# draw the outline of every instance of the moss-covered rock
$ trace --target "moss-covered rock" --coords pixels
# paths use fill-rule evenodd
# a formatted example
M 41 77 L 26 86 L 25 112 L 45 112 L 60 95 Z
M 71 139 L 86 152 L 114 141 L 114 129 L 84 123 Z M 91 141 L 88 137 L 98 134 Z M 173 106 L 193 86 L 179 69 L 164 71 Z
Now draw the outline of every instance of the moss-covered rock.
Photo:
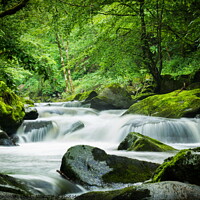
M 63 173 L 70 179 L 77 183 L 87 186 L 91 186 L 104 187 L 110 185 L 140 182 L 142 182 L 149 179 L 155 170 L 158 166 L 158 164 L 151 163 L 128 158 L 119 156 L 111 155 L 106 154 L 105 151 L 101 150 L 101 149 L 85 145 L 76 145 L 78 146 L 71 147 L 62 158 L 62 162 L 60 170 Z
M 129 95 L 128 91 L 121 87 L 120 86 L 119 84 L 111 84 L 113 85 L 109 85 L 102 90 L 97 97 L 93 98 L 91 101 L 91 108 L 97 109 L 97 110 L 116 109 L 127 109 L 133 102 L 133 101 L 130 94 Z
M 145 93 L 139 93 L 135 95 L 131 95 L 132 99 L 133 99 L 133 103 L 135 103 L 148 97 L 155 95 L 155 93 L 149 92 Z
M 200 113 L 200 89 L 195 89 L 193 90 L 182 90 L 184 91 L 178 90 L 167 94 L 157 95 L 156 95 L 149 97 L 134 104 L 129 108 L 125 114 L 141 114 L 155 116 L 174 118 L 187 117 L 194 117 L 198 114 Z
M 173 157 L 166 159 L 162 165 L 158 167 L 152 179 L 152 182 L 158 182 L 162 181 L 171 180 L 183 182 L 187 182 L 193 184 L 200 185 L 200 148 L 194 148 L 196 149 L 182 150 Z
M 165 182 L 155 183 L 143 184 L 139 186 L 133 186 L 117 190 L 91 192 L 83 194 L 75 198 L 75 200 L 200 200 L 200 188 L 199 186 L 183 183 L 172 181 L 167 181 Z
M 151 151 L 160 152 L 171 151 L 175 151 L 175 149 L 174 148 L 159 141 L 155 139 L 151 138 L 147 136 L 145 136 L 139 133 L 133 132 L 132 132 L 127 135 L 127 136 L 120 144 L 118 148 L 118 150 L 138 151 Z
M 22 102 L 18 96 L 8 88 L 4 82 L 0 81 L 0 127 L 9 134 L 11 134 L 15 133 L 15 132 L 20 125 L 23 120 L 24 115 L 25 115 L 23 103 Z
M 67 101 L 82 101 L 89 102 L 90 100 L 98 95 L 96 91 L 90 90 L 92 91 L 88 91 L 76 94 L 70 96 L 65 99 Z

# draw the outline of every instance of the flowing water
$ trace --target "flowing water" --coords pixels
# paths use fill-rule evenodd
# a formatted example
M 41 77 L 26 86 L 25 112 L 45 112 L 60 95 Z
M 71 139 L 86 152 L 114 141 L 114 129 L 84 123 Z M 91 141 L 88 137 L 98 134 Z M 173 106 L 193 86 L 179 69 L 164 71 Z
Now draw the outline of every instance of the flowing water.
M 195 147 L 200 146 L 200 119 L 196 118 L 188 119 L 184 118 L 180 119 L 170 119 L 137 115 L 130 115 L 122 116 L 125 110 L 112 110 L 99 112 L 90 108 L 86 105 L 82 108 L 80 102 L 75 102 L 71 103 L 49 103 L 37 104 L 36 107 L 39 113 L 39 118 L 36 120 L 26 120 L 19 129 L 17 134 L 19 138 L 19 146 L 11 147 L 0 147 L 1 173 L 5 173 L 21 179 L 26 182 L 31 187 L 40 194 L 55 195 L 64 194 L 79 193 L 85 191 L 82 187 L 74 184 L 60 177 L 56 170 L 59 170 L 62 157 L 69 147 L 79 144 L 86 144 L 104 149 L 107 153 L 159 163 L 162 163 L 165 158 L 173 155 L 173 153 L 145 152 L 134 152 L 118 151 L 117 148 L 119 144 L 126 136 L 129 132 L 134 131 L 151 137 L 157 139 L 174 147 L 180 149 Z

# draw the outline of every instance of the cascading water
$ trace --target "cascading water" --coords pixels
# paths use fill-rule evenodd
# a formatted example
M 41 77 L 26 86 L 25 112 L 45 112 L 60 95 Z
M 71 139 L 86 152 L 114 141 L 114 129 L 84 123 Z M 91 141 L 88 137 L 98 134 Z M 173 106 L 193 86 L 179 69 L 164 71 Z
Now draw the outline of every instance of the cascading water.
M 77 193 L 84 189 L 63 179 L 56 172 L 60 167 L 62 157 L 69 147 L 78 144 L 87 144 L 104 149 L 107 153 L 120 155 L 143 160 L 160 163 L 166 158 L 174 154 L 173 153 L 145 152 L 134 152 L 118 151 L 117 147 L 130 131 L 134 131 L 154 138 L 178 148 L 186 148 L 199 146 L 200 140 L 200 119 L 169 119 L 137 115 L 130 115 L 122 116 L 124 110 L 97 111 L 86 107 L 73 107 L 80 106 L 79 102 L 71 104 L 69 103 L 37 104 L 37 109 L 40 117 L 36 120 L 26 120 L 19 129 L 17 134 L 19 138 L 20 146 L 10 148 L 0 147 L 0 160 L 2 160 L 1 167 L 1 173 L 12 174 L 26 182 L 28 180 L 29 185 L 34 188 L 38 193 L 49 194 Z

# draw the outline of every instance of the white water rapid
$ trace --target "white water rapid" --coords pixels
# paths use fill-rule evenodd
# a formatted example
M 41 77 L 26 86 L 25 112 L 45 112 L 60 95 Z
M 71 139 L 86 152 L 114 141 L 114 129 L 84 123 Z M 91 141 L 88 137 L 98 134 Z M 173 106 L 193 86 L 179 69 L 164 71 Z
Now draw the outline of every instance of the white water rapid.
M 17 134 L 19 138 L 19 146 L 11 147 L 0 147 L 1 173 L 6 173 L 26 181 L 29 186 L 35 189 L 38 193 L 51 195 L 78 193 L 83 191 L 82 187 L 75 185 L 64 179 L 56 172 L 60 167 L 62 157 L 69 147 L 79 144 L 86 144 L 104 149 L 107 153 L 126 156 L 132 158 L 154 162 L 158 163 L 162 163 L 165 158 L 173 155 L 173 153 L 145 152 L 134 152 L 118 151 L 117 148 L 119 144 L 126 136 L 129 132 L 134 131 L 152 137 L 179 149 L 194 147 L 200 146 L 200 119 L 193 118 L 189 119 L 184 118 L 180 119 L 169 119 L 137 115 L 130 115 L 122 116 L 125 110 L 112 110 L 99 112 L 93 109 L 80 107 L 80 102 L 74 102 L 73 104 L 67 103 L 53 103 L 37 104 L 36 107 L 39 113 L 39 118 L 36 120 L 26 120 L 19 129 Z

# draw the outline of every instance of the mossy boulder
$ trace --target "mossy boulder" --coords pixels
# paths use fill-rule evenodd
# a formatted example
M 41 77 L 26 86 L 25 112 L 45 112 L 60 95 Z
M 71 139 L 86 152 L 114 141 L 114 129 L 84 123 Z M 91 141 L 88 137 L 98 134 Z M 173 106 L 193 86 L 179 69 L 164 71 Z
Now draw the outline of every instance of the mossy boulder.
M 90 100 L 98 95 L 96 91 L 92 90 L 90 91 L 88 91 L 72 95 L 67 97 L 66 100 L 67 101 L 79 101 L 90 102 Z
M 0 130 L 0 146 L 14 146 L 15 145 L 13 141 L 11 139 L 7 134 L 8 133 L 3 132 L 5 131 Z
M 12 91 L 8 88 L 4 82 L 0 81 L 0 127 L 10 135 L 11 134 L 15 133 L 18 127 L 19 127 L 23 120 L 24 114 L 25 116 L 24 108 L 23 104 L 20 98 Z
M 147 92 L 145 93 L 139 93 L 135 95 L 131 95 L 133 102 L 134 103 L 135 103 L 148 97 L 155 95 L 156 94 L 151 92 Z
M 166 117 L 171 118 L 190 117 L 194 117 L 198 114 L 200 113 L 200 89 L 196 89 L 192 90 L 182 90 L 184 91 L 179 90 L 166 94 L 150 96 L 143 100 L 132 105 L 124 114 L 140 114 L 154 116 Z
M 171 151 L 175 151 L 175 149 L 174 148 L 159 141 L 155 139 L 151 138 L 147 136 L 145 136 L 139 133 L 134 132 L 130 132 L 126 137 L 120 144 L 118 148 L 118 150 L 138 151 L 149 151 L 160 152 Z
M 131 97 L 131 96 L 127 90 L 119 86 L 121 85 L 117 84 L 111 84 L 113 85 L 109 85 L 102 90 L 97 97 L 93 98 L 91 101 L 91 108 L 93 108 L 98 110 L 115 109 L 126 109 L 130 107 L 131 104 L 132 106 L 133 101 Z
M 103 187 L 112 186 L 117 184 L 121 185 L 122 184 L 141 182 L 148 180 L 152 175 L 155 170 L 158 166 L 158 164 L 156 164 L 144 161 L 141 161 L 124 157 L 106 154 L 106 152 L 98 148 L 85 145 L 76 145 L 78 146 L 71 147 L 65 154 L 62 159 L 62 163 L 60 169 L 63 174 L 71 180 L 79 184 L 84 185 L 90 187 L 94 186 L 99 187 Z
M 165 181 L 167 182 L 153 183 L 143 184 L 139 186 L 133 186 L 117 190 L 89 192 L 81 195 L 75 198 L 75 200 L 200 200 L 200 187 L 198 186 L 185 183 L 183 183 L 172 181 Z
M 200 146 L 199 148 L 182 150 L 173 157 L 166 159 L 162 165 L 158 167 L 152 179 L 152 182 L 157 182 L 169 180 L 184 182 L 190 183 L 193 184 L 200 185 Z

